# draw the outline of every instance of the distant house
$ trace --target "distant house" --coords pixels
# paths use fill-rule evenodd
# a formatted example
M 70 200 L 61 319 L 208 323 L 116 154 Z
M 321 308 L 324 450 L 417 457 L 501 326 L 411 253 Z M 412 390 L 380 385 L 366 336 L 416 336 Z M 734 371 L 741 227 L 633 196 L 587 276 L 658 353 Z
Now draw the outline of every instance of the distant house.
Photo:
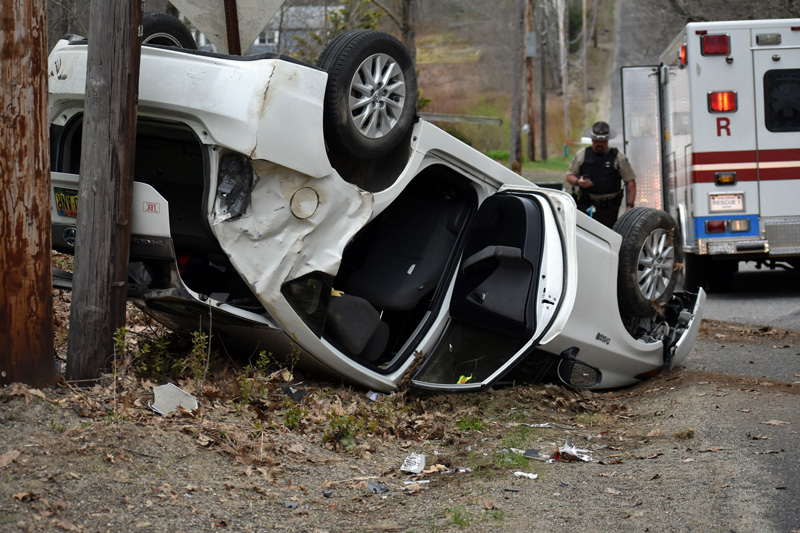
M 269 22 L 265 28 L 245 54 L 251 55 L 269 52 L 291 54 L 297 47 L 297 38 L 307 39 L 313 34 L 325 34 L 329 21 L 329 13 L 344 10 L 342 5 L 330 5 L 326 6 L 298 6 L 282 7 Z M 200 50 L 216 51 L 215 47 L 209 42 L 203 34 L 192 27 L 192 32 Z

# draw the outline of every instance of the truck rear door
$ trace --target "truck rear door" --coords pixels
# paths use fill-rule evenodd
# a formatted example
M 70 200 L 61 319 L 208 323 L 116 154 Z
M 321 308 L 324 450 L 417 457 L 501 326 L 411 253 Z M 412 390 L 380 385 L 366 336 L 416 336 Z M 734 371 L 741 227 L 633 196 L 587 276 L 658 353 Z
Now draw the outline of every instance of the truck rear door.
M 624 150 L 635 172 L 637 189 L 636 198 L 636 205 L 658 209 L 664 209 L 663 192 L 661 173 L 662 164 L 660 91 L 659 70 L 658 66 L 621 67 L 623 128 Z
M 760 29 L 753 32 L 753 53 L 758 173 L 759 187 L 759 198 L 762 228 L 769 243 L 771 255 L 796 254 L 800 251 L 800 205 L 797 200 L 800 196 L 800 115 L 800 32 L 786 28 Z M 768 47 L 758 43 L 775 43 Z

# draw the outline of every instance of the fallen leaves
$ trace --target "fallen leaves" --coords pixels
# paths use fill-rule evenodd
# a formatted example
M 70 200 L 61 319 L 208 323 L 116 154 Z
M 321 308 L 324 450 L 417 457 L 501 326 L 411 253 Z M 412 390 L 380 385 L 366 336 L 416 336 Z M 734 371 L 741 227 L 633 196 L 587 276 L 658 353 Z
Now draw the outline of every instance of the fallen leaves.
M 21 454 L 21 452 L 17 450 L 11 450 L 0 456 L 0 468 L 4 468 L 17 459 Z

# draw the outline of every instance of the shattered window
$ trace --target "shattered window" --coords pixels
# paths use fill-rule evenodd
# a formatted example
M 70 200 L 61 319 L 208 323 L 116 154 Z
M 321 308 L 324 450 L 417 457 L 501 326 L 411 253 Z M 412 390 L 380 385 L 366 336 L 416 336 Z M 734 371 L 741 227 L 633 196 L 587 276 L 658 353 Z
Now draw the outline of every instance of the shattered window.
M 800 131 L 800 69 L 787 69 L 785 70 L 773 70 L 766 72 L 764 76 L 765 114 L 765 123 L 767 130 L 775 132 L 785 132 Z

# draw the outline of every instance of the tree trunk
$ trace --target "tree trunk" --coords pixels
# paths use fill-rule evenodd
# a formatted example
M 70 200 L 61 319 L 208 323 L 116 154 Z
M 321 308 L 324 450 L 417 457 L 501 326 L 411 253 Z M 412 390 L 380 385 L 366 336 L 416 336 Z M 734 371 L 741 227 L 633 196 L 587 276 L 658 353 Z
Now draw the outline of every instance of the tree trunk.
M 83 125 L 81 171 L 75 253 L 75 271 L 71 309 L 67 369 L 67 377 L 71 380 L 92 380 L 106 368 L 114 349 L 113 333 L 125 325 L 125 315 L 136 126 L 139 67 L 141 44 L 138 32 L 142 17 L 141 3 L 137 1 L 117 2 L 94 1 L 92 5 L 86 88 L 86 103 Z
M 546 118 L 547 110 L 546 101 L 547 97 L 545 81 L 546 73 L 547 44 L 546 27 L 546 21 L 541 3 L 536 3 L 539 7 L 538 11 L 539 15 L 537 21 L 540 37 L 540 50 L 539 54 L 540 68 L 539 82 L 540 94 L 540 135 L 541 157 L 542 161 L 547 161 L 548 156 L 547 149 L 547 122 Z
M 44 0 L 15 0 L 2 2 L 3 15 L 0 20 L 0 75 L 3 85 L 0 113 L 0 211 L 0 232 L 4 241 L 0 249 L 0 327 L 3 336 L 0 346 L 0 386 L 19 381 L 38 388 L 49 385 L 54 378 L 52 270 L 50 224 L 50 200 L 46 7 Z
M 417 0 L 403 0 L 403 20 L 404 24 L 403 29 L 403 41 L 411 57 L 413 65 L 416 65 L 416 40 Z
M 526 53 L 527 96 L 527 113 L 528 133 L 527 154 L 530 161 L 536 161 L 535 138 L 534 92 L 534 70 L 533 57 L 527 57 Z M 531 0 L 526 0 L 526 31 L 529 35 L 534 32 L 533 8 L 531 4 Z
M 521 127 L 523 92 L 523 74 L 525 62 L 525 31 L 525 13 L 524 0 L 516 0 L 511 34 L 514 41 L 512 46 L 513 56 L 511 63 L 512 97 L 512 103 L 510 123 L 510 144 L 509 153 L 511 169 L 521 174 L 522 153 L 521 146 Z
M 567 157 L 568 144 L 571 138 L 571 134 L 569 110 L 569 96 L 567 44 L 565 22 L 566 24 L 566 17 L 565 0 L 557 0 L 557 10 L 560 53 L 560 69 L 562 84 L 564 115 L 564 127 L 565 131 L 564 146 L 564 157 Z

